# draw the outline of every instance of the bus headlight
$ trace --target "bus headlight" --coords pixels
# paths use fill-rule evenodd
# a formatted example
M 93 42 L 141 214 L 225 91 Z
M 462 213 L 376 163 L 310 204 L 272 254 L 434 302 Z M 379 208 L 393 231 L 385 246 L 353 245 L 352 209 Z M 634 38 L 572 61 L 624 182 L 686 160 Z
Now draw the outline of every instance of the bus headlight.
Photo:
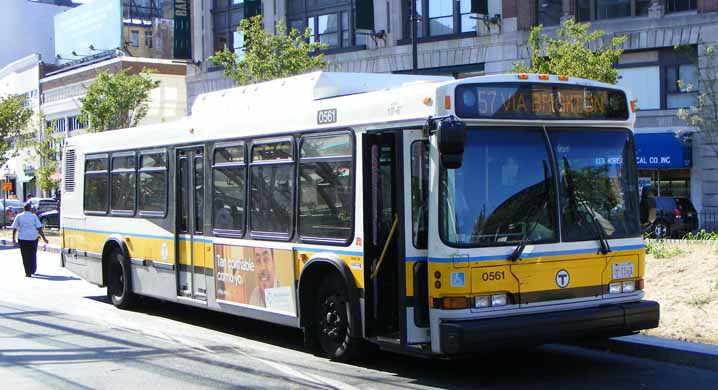
M 609 294 L 617 294 L 622 292 L 622 283 L 620 282 L 616 282 L 614 283 L 610 283 L 609 286 Z
M 631 280 L 632 281 L 624 281 L 622 284 L 622 292 L 627 293 L 634 292 L 635 290 L 635 281 Z
M 492 295 L 491 298 L 491 305 L 492 307 L 501 306 L 505 306 L 507 303 L 507 295 L 505 294 L 500 294 L 496 295 Z
M 476 296 L 474 300 L 474 307 L 477 308 L 486 308 L 490 307 L 491 301 L 489 296 Z

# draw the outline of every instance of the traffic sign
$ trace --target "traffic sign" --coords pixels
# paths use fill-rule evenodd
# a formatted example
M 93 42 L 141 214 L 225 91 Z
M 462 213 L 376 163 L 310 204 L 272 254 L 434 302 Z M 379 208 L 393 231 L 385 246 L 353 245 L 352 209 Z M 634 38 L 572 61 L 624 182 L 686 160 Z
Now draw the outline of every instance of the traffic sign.
M 12 191 L 12 183 L 10 182 L 3 182 L 2 185 L 2 191 Z

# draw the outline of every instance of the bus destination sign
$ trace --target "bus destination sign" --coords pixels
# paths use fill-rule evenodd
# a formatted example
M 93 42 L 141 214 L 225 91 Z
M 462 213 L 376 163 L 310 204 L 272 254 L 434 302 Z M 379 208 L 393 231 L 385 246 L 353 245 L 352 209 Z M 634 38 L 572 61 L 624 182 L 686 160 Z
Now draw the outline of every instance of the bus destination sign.
M 595 87 L 554 84 L 508 83 L 495 84 L 469 84 L 456 86 L 456 115 L 461 118 L 496 119 L 520 119 L 530 120 L 534 119 L 557 120 L 628 120 L 628 104 L 624 91 Z

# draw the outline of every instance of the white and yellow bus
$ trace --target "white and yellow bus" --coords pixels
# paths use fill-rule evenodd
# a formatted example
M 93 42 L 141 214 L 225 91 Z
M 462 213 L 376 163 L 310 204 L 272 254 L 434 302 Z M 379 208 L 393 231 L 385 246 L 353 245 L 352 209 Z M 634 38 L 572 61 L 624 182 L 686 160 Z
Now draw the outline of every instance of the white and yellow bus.
M 113 304 L 124 309 L 140 295 L 304 329 L 306 340 L 333 359 L 348 360 L 367 342 L 388 350 L 413 354 L 454 356 L 496 347 L 623 335 L 658 326 L 659 304 L 643 300 L 644 250 L 639 221 L 635 151 L 632 131 L 636 108 L 625 90 L 612 85 L 562 76 L 523 74 L 486 76 L 459 80 L 441 77 L 320 72 L 201 95 L 194 104 L 191 116 L 175 122 L 68 138 L 65 146 L 62 210 L 63 263 L 82 278 L 106 288 Z

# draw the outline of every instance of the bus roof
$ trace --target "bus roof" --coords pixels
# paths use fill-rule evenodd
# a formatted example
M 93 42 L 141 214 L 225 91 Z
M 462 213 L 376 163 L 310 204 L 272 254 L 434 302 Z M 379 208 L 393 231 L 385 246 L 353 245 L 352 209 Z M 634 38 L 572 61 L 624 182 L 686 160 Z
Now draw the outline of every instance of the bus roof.
M 466 83 L 526 82 L 531 83 L 559 83 L 558 76 L 540 77 L 535 74 L 530 74 L 521 79 L 515 74 L 488 75 L 458 80 L 449 77 L 414 75 L 376 74 L 328 72 L 314 72 L 297 76 L 223 90 L 200 95 L 192 106 L 192 114 L 177 121 L 69 138 L 67 145 L 87 145 L 92 151 L 119 150 L 123 144 L 127 148 L 146 148 L 168 144 L 181 144 L 254 136 L 269 136 L 296 131 L 344 128 L 361 126 L 388 127 L 392 124 L 418 122 L 429 116 L 441 115 L 445 112 L 443 95 L 452 96 L 455 86 Z M 560 82 L 568 84 L 617 89 L 626 92 L 630 101 L 630 93 L 618 86 L 585 79 L 571 77 Z M 335 109 L 335 120 L 318 124 L 318 112 Z M 631 113 L 629 120 L 611 123 L 631 126 L 636 114 Z M 566 121 L 562 125 L 576 124 L 581 121 Z

